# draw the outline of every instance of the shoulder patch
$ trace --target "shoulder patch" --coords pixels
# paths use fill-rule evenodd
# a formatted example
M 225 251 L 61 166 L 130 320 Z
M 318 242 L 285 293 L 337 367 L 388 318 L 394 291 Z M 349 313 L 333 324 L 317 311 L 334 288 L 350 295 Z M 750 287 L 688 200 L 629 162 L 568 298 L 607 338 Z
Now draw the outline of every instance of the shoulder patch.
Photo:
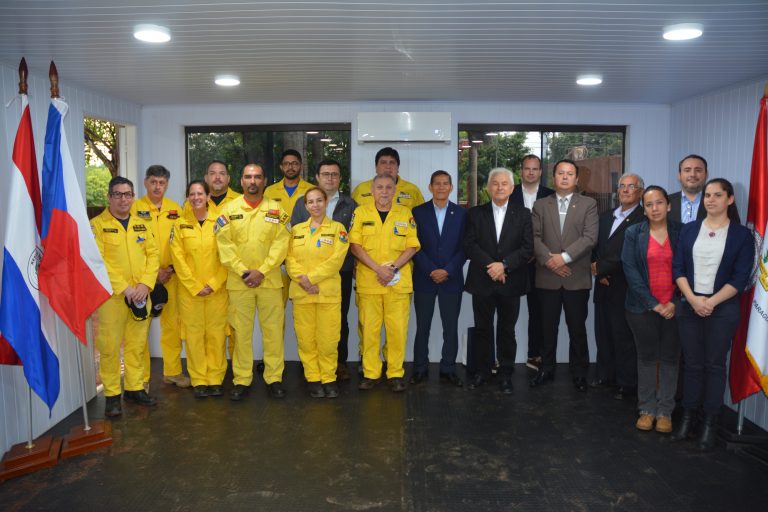
M 229 223 L 229 222 L 226 215 L 220 215 L 216 220 L 214 227 L 214 233 L 216 233 L 223 227 Z
M 415 221 L 414 217 L 410 217 L 409 222 L 411 228 L 416 228 L 417 226 L 416 222 Z
M 343 243 L 348 243 L 348 236 L 347 232 L 342 230 L 342 231 L 339 232 L 339 241 Z

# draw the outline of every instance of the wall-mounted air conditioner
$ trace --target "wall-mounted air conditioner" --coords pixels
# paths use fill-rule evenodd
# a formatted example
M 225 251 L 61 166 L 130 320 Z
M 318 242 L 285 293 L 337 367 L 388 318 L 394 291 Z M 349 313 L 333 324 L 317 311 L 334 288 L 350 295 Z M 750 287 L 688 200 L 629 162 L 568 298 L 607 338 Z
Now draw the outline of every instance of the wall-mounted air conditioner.
M 450 142 L 451 136 L 451 114 L 438 112 L 363 112 L 358 114 L 357 129 L 357 142 Z

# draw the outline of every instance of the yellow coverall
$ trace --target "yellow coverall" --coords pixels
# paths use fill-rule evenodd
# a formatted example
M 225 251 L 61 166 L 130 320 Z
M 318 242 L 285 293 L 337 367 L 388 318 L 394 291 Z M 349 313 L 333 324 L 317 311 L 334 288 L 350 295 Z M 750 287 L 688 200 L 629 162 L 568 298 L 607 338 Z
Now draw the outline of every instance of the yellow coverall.
M 182 210 L 178 203 L 168 198 L 163 198 L 162 206 L 158 209 L 152 202 L 147 195 L 134 202 L 131 208 L 131 216 L 137 216 L 146 222 L 151 227 L 159 252 L 159 268 L 165 268 L 172 264 L 169 242 L 173 224 L 180 216 Z M 160 326 L 161 330 L 160 343 L 163 362 L 163 375 L 168 376 L 174 376 L 182 373 L 181 357 L 182 345 L 178 313 L 177 282 L 176 276 L 172 273 L 169 279 L 164 285 L 168 293 L 168 301 L 160 316 Z M 148 383 L 150 379 L 150 352 L 147 348 L 146 354 L 144 383 Z
M 289 197 L 284 185 L 284 178 L 266 188 L 264 194 L 264 199 L 272 199 L 279 202 L 281 206 L 290 219 L 297 200 L 305 194 L 307 190 L 313 187 L 312 184 L 300 178 L 294 193 Z M 281 278 L 283 282 L 283 301 L 284 305 L 287 303 L 290 283 L 290 278 L 285 270 L 281 268 Z
M 125 372 L 124 387 L 126 391 L 143 391 L 145 356 L 150 320 L 138 321 L 134 320 L 123 293 L 127 287 L 143 283 L 152 290 L 155 285 L 159 264 L 159 253 L 149 224 L 135 216 L 131 215 L 126 229 L 106 208 L 101 214 L 91 220 L 91 227 L 99 250 L 104 260 L 114 294 L 97 310 L 96 346 L 100 353 L 99 371 L 104 387 L 104 392 L 107 397 L 117 396 L 121 394 L 120 347 L 122 343 Z M 151 305 L 148 295 L 147 300 L 148 312 Z
M 293 301 L 293 314 L 298 343 L 298 350 L 307 382 L 320 382 L 324 384 L 336 381 L 336 372 L 338 360 L 338 344 L 340 337 L 341 307 L 341 279 L 339 272 L 349 249 L 348 236 L 345 226 L 325 216 L 321 225 L 312 233 L 310 229 L 311 219 L 293 226 L 286 263 L 286 268 L 291 279 L 290 288 L 290 297 Z M 306 275 L 310 282 L 319 288 L 319 294 L 309 294 L 299 284 L 300 275 Z
M 226 289 L 227 272 L 220 262 L 214 229 L 217 217 L 210 209 L 202 227 L 191 210 L 174 224 L 170 242 L 170 246 L 175 272 L 179 281 L 177 293 L 179 300 L 179 314 L 187 350 L 187 366 L 193 386 L 205 385 L 212 386 L 222 384 L 227 367 L 225 348 L 228 297 Z M 214 292 L 205 296 L 197 296 L 207 284 Z
M 220 261 L 228 269 L 227 286 L 231 312 L 230 324 L 234 327 L 236 341 L 232 360 L 234 384 L 250 386 L 253 376 L 253 351 L 252 340 L 254 316 L 258 308 L 263 343 L 265 368 L 263 377 L 267 384 L 281 381 L 284 365 L 284 305 L 282 299 L 282 280 L 280 274 L 280 264 L 285 260 L 289 243 L 288 216 L 276 201 L 265 199 L 254 209 L 246 202 L 243 196 L 228 203 L 217 220 L 217 238 Z M 259 287 L 250 288 L 243 280 L 244 273 L 250 269 L 255 269 L 265 275 Z
M 418 187 L 414 184 L 405 180 L 401 177 L 398 177 L 396 185 L 395 195 L 393 203 L 408 207 L 410 210 L 424 202 L 424 198 Z M 372 184 L 372 179 L 359 184 L 353 191 L 352 197 L 359 206 L 373 204 L 374 201 L 371 190 Z
M 357 291 L 359 298 L 359 316 L 363 331 L 362 344 L 364 377 L 377 380 L 381 375 L 380 338 L 382 322 L 386 331 L 386 344 L 387 378 L 398 378 L 404 375 L 403 363 L 407 338 L 411 294 L 413 290 L 411 264 L 406 264 L 399 271 L 401 280 L 393 286 L 384 286 L 379 283 L 375 272 L 358 260 L 356 264 Z M 360 245 L 375 262 L 382 264 L 395 262 L 406 248 L 420 248 L 416 225 L 409 208 L 394 203 L 383 225 L 374 203 L 356 208 L 349 236 L 350 243 Z

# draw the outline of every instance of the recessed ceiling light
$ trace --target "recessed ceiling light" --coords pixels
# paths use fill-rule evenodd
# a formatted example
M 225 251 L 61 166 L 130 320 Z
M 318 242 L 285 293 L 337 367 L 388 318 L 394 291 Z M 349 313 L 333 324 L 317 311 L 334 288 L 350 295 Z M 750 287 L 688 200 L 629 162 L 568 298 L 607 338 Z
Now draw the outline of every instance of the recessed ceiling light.
M 499 134 L 496 132 L 489 132 L 484 135 L 491 137 L 496 136 Z
M 483 140 L 473 140 L 470 142 L 477 144 L 482 144 L 483 142 Z
M 703 25 L 696 23 L 685 23 L 681 24 L 677 24 L 664 27 L 663 39 L 675 41 L 680 41 L 694 39 L 700 37 L 703 33 Z
M 141 41 L 153 43 L 162 43 L 170 41 L 171 38 L 169 29 L 167 27 L 151 24 L 139 24 L 134 27 L 134 37 Z
M 602 77 L 595 75 L 582 75 L 577 78 L 576 82 L 578 85 L 589 86 L 593 86 L 598 85 L 602 83 Z
M 218 75 L 215 79 L 215 83 L 220 86 L 231 87 L 239 85 L 240 83 L 239 77 L 234 75 Z
M 319 140 L 322 142 L 330 142 L 333 140 L 330 138 L 323 138 Z
M 317 131 L 306 131 L 305 133 L 308 135 L 316 135 L 320 133 Z

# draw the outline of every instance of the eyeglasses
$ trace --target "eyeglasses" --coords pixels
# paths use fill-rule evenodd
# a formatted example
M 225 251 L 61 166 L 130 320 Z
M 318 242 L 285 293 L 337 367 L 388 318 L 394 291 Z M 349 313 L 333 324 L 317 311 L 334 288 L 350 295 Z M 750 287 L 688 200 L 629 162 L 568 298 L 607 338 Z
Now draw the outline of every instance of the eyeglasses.
M 286 161 L 288 162 L 283 162 L 282 161 L 281 166 L 290 167 L 299 167 L 302 165 L 301 162 L 297 161 Z
M 336 172 L 323 172 L 319 173 L 319 176 L 325 178 L 332 178 L 337 179 L 335 178 L 340 178 L 340 173 Z
M 618 185 L 619 190 L 623 189 L 627 189 L 631 191 L 642 188 L 638 185 L 634 184 L 623 184 L 623 183 Z
M 111 192 L 109 195 L 114 198 L 131 198 L 135 195 L 134 194 L 133 192 Z

